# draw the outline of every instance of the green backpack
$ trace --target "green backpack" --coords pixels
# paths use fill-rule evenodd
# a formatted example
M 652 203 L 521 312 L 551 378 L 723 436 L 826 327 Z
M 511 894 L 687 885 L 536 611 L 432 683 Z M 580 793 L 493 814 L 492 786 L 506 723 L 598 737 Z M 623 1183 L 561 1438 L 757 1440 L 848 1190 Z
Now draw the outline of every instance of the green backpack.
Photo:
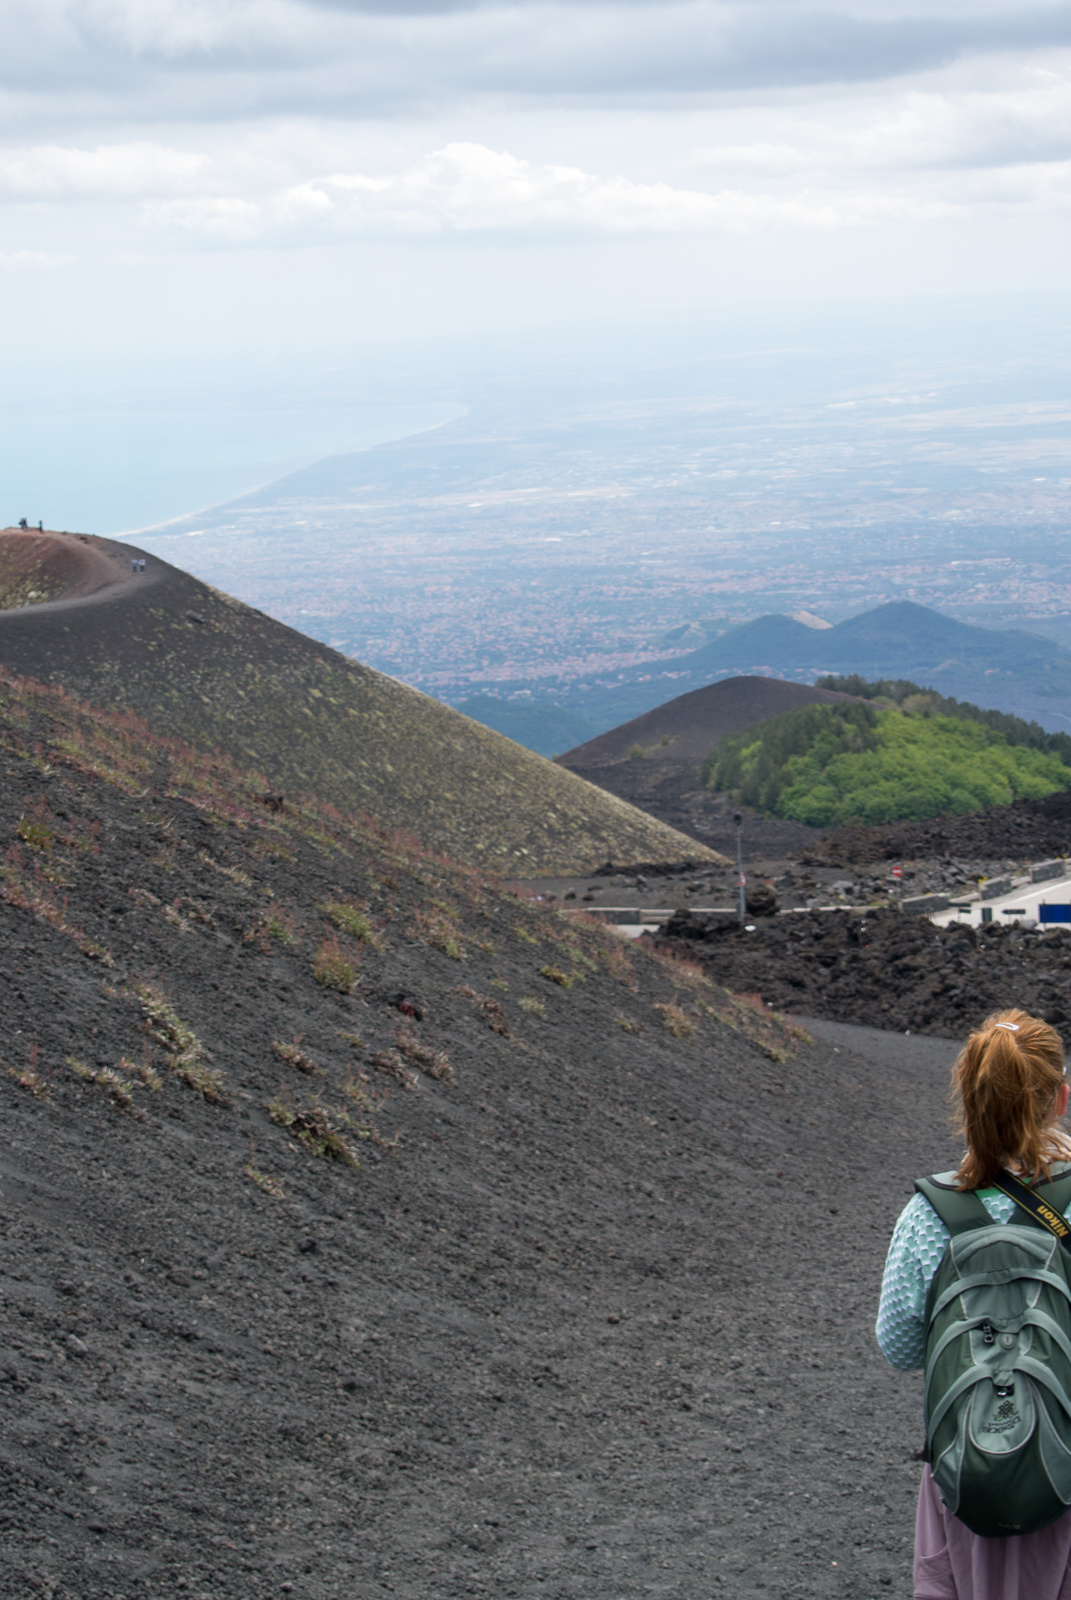
M 1007 1224 L 995 1224 L 975 1192 L 956 1192 L 948 1174 L 915 1182 L 952 1236 L 929 1288 L 925 1309 L 926 1355 L 924 1399 L 927 1459 L 944 1504 L 976 1534 L 992 1538 L 1033 1532 L 1056 1520 L 1071 1504 L 1071 1228 L 1062 1214 L 1071 1202 L 1071 1169 L 1032 1190 L 1005 1171 L 994 1186 L 1015 1200 L 1019 1208 Z

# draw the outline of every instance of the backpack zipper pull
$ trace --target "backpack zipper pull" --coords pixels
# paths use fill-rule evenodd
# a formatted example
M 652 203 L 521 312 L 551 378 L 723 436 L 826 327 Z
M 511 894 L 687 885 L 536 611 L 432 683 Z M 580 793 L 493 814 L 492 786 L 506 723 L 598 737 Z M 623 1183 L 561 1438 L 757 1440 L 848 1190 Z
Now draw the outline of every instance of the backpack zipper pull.
M 987 1320 L 981 1324 L 981 1330 L 984 1344 L 988 1346 L 994 1344 L 996 1336 L 992 1324 Z

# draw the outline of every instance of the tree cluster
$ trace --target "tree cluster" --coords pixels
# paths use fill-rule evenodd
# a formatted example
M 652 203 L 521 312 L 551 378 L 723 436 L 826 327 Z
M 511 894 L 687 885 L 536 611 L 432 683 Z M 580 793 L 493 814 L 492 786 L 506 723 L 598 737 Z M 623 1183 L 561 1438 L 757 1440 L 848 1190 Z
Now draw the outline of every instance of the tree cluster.
M 1024 798 L 1037 798 L 1071 787 L 1071 768 L 1055 753 L 1022 740 L 1011 742 L 1002 731 L 976 718 L 936 714 L 931 706 L 916 709 L 906 693 L 900 707 L 877 703 L 876 694 L 851 702 L 814 704 L 779 715 L 722 741 L 703 765 L 704 782 L 765 813 L 814 826 L 834 826 L 849 822 L 875 823 L 978 810 Z

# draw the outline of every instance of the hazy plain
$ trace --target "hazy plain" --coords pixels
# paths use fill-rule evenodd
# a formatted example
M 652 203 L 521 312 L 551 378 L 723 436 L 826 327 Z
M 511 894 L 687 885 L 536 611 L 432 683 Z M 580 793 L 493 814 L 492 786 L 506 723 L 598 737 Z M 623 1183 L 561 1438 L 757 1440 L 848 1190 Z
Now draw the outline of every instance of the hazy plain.
M 610 324 L 490 353 L 446 345 L 388 381 L 426 416 L 452 405 L 456 419 L 426 432 L 327 458 L 229 503 L 138 535 L 138 542 L 304 631 L 455 704 L 476 693 L 575 701 L 577 690 L 641 663 L 664 665 L 698 636 L 666 634 L 708 618 L 718 627 L 766 612 L 806 610 L 833 621 L 892 599 L 910 598 L 976 624 L 1024 627 L 1071 644 L 1071 329 L 1059 308 L 1011 296 L 964 303 L 922 302 L 686 328 L 668 321 L 625 336 Z M 350 379 L 343 364 L 319 383 L 341 399 Z M 377 382 L 366 361 L 360 375 L 370 396 Z M 324 409 L 315 382 L 305 392 Z

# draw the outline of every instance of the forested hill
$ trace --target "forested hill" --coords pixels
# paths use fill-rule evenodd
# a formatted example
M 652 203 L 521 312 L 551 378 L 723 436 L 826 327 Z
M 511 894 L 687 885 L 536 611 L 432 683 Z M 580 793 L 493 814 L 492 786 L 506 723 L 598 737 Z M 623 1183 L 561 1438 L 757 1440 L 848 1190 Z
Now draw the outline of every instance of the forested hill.
M 1038 799 L 1071 786 L 1071 771 L 1058 754 L 1023 742 L 1012 743 L 1000 732 L 975 719 L 911 711 L 909 697 L 901 708 L 865 700 L 829 705 L 817 704 L 786 712 L 720 742 L 703 767 L 704 782 L 769 815 L 813 826 L 836 826 L 851 822 L 880 823 L 904 818 L 919 819 L 1007 805 L 1020 798 Z

